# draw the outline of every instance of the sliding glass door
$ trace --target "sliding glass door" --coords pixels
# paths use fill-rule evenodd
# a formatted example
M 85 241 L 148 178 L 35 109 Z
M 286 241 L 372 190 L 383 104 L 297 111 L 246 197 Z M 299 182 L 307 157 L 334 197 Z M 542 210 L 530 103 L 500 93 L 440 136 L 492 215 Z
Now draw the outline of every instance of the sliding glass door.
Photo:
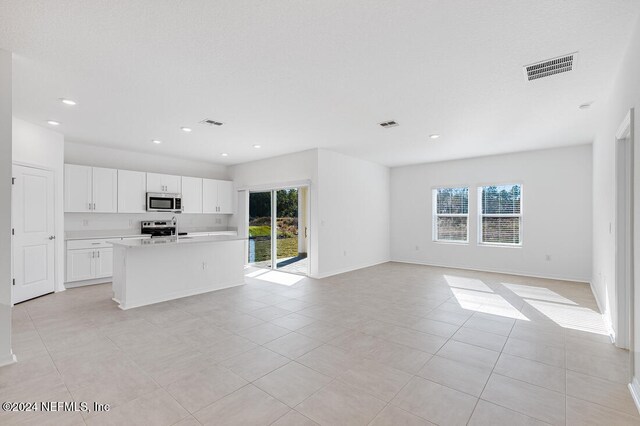
M 248 263 L 257 267 L 266 268 L 271 268 L 272 252 L 272 192 L 251 192 L 249 195 L 249 238 Z
M 249 197 L 249 244 L 248 263 L 256 267 L 277 269 L 286 272 L 308 275 L 308 230 L 307 215 L 308 187 L 279 189 L 267 192 L 250 192 Z

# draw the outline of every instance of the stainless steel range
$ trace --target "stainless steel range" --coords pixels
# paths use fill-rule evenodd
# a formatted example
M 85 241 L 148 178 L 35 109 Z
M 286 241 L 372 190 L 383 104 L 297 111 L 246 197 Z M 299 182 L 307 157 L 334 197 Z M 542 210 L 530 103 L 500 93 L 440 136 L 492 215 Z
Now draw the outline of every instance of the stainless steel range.
M 171 220 L 144 221 L 141 222 L 141 233 L 147 235 L 151 235 L 151 237 L 163 237 L 176 235 L 177 223 L 175 219 Z

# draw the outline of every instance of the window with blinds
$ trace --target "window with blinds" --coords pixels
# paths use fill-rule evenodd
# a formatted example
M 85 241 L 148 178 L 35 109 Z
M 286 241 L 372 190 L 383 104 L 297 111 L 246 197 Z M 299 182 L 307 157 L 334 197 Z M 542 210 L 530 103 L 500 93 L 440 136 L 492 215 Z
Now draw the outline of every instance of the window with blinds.
M 521 236 L 522 212 L 521 204 L 522 202 L 522 190 L 521 185 L 517 184 L 511 185 L 500 185 L 486 186 L 479 188 L 479 204 L 480 220 L 479 233 L 480 231 L 479 241 L 484 244 L 517 245 L 521 245 L 522 241 Z
M 433 204 L 434 208 L 433 217 L 433 241 L 463 242 L 468 242 L 468 187 L 460 188 L 439 188 L 433 190 Z

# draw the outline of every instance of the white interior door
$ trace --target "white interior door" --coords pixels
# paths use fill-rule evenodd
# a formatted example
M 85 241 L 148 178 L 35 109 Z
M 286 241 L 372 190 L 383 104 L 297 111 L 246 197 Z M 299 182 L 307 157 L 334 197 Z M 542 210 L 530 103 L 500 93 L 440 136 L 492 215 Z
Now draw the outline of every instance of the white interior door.
M 46 294 L 54 291 L 54 267 L 55 247 L 54 240 L 55 236 L 54 223 L 54 178 L 52 172 L 23 166 L 13 165 L 13 172 L 14 181 L 13 190 L 12 217 L 13 233 L 13 271 L 15 282 L 13 286 L 12 301 L 16 303 Z

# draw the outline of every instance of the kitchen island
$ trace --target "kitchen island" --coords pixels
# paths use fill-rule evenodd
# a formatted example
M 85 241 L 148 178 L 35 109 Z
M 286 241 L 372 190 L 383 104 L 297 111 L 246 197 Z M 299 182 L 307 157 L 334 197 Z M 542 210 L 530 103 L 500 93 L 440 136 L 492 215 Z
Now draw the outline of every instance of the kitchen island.
M 110 242 L 113 246 L 113 300 L 119 303 L 119 307 L 124 310 L 240 285 L 244 284 L 245 239 L 230 235 L 219 235 L 203 237 L 177 237 L 155 238 L 143 240 L 124 240 Z

